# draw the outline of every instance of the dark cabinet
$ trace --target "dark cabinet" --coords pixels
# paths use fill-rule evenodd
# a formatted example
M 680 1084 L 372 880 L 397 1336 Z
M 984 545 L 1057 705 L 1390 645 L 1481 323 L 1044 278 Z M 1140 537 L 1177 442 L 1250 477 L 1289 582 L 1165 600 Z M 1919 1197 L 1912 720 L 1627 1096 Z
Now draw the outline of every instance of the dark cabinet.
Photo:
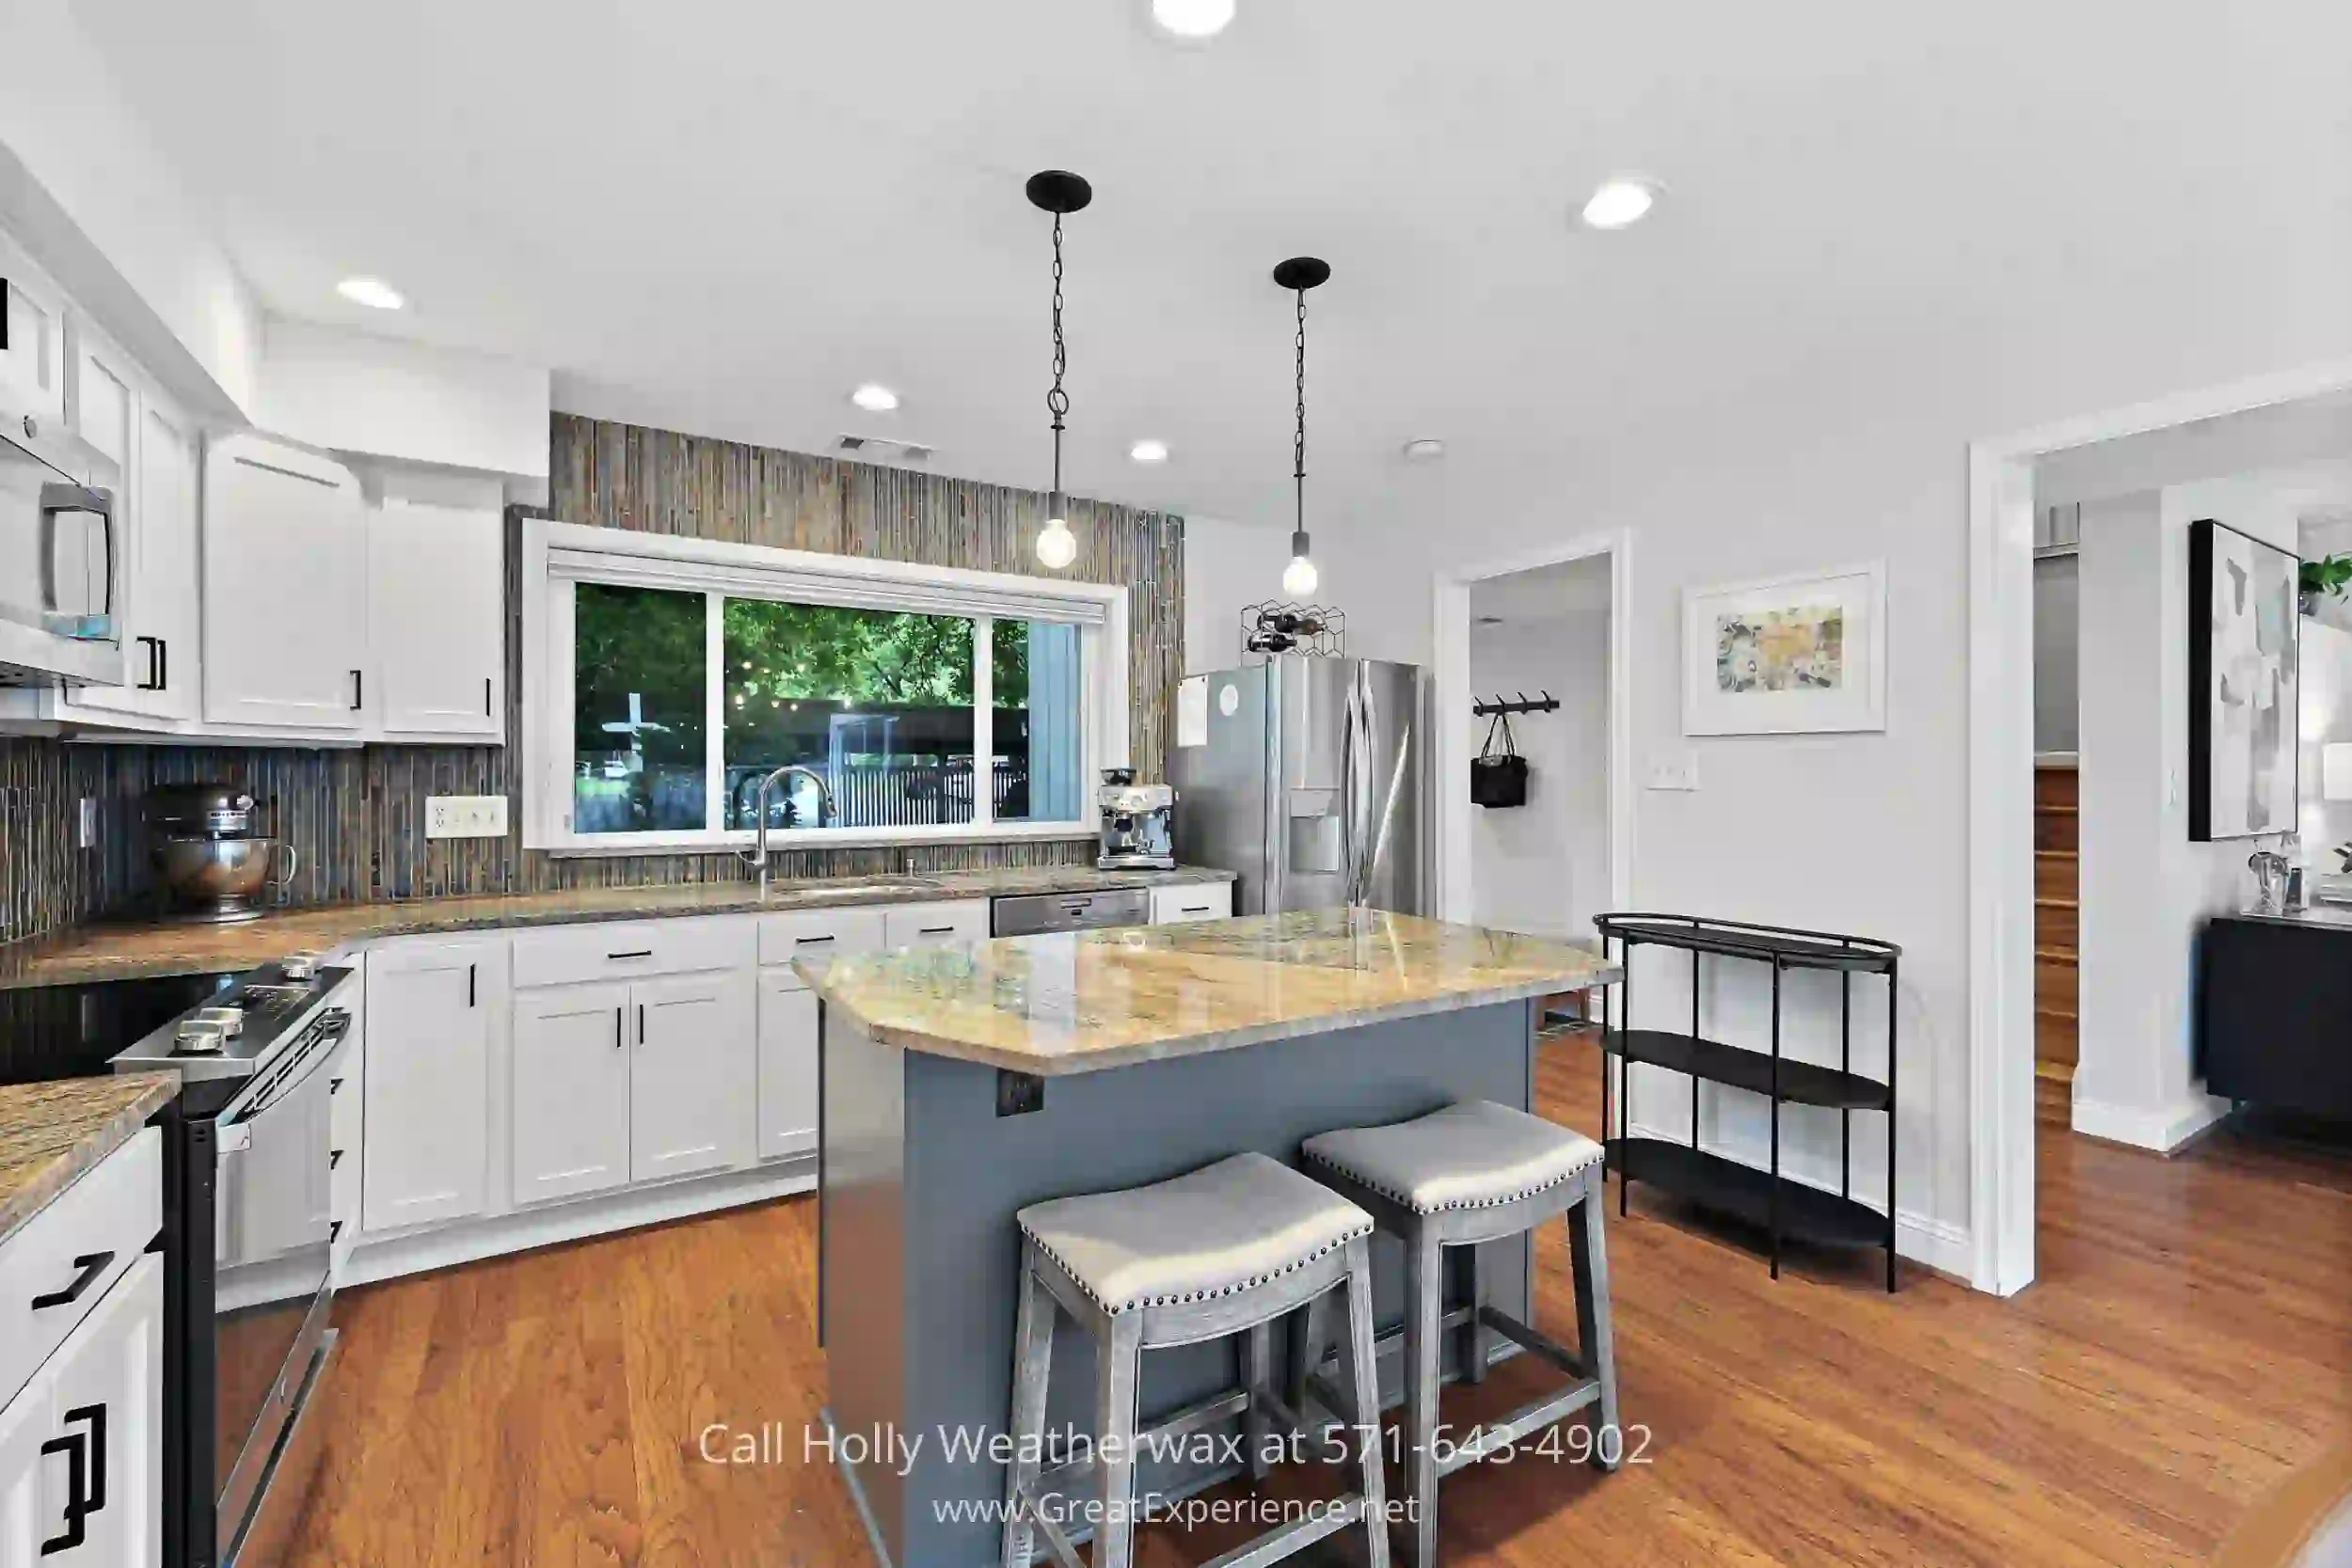
M 2323 908 L 2288 917 L 2224 916 L 2209 923 L 2201 944 L 2197 1008 L 2199 1067 L 2210 1093 L 2279 1109 L 2352 1119 L 2352 911 Z

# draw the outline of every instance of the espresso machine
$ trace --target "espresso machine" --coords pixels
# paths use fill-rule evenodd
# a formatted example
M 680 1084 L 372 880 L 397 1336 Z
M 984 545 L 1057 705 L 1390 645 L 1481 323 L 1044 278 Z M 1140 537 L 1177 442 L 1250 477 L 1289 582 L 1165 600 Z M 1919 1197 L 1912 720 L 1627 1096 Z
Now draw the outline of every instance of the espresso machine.
M 1096 796 L 1100 818 L 1100 849 L 1097 864 L 1102 869 L 1172 869 L 1176 863 L 1172 849 L 1172 816 L 1176 792 L 1168 784 L 1136 784 L 1133 768 L 1105 768 Z

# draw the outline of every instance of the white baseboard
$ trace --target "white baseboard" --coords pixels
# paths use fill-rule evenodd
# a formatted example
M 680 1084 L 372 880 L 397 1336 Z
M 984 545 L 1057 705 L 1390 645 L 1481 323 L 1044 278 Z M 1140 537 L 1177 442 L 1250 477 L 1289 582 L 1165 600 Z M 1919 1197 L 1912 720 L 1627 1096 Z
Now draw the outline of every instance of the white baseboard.
M 454 1223 L 356 1244 L 338 1275 L 339 1290 L 580 1239 L 603 1235 L 813 1191 L 817 1184 L 814 1153 L 755 1168 L 614 1193 L 477 1221 Z
M 1896 1216 L 1897 1255 L 1922 1264 L 1965 1284 L 1972 1279 L 1975 1262 L 1970 1228 L 1899 1207 Z M 1636 1122 L 1631 1127 L 1632 1136 L 1687 1145 L 1687 1131 L 1679 1133 Z M 1835 1185 L 1783 1167 L 1783 1179 L 1822 1191 L 1836 1192 Z M 1708 1147 L 1707 1151 L 1732 1160 L 1738 1156 L 1720 1148 Z
M 2231 1113 L 2233 1102 L 2193 1090 L 2187 1099 L 2169 1107 L 2151 1110 L 2085 1098 L 2078 1093 L 2073 1101 L 2071 1125 L 2075 1133 L 2167 1154 L 2173 1153 Z

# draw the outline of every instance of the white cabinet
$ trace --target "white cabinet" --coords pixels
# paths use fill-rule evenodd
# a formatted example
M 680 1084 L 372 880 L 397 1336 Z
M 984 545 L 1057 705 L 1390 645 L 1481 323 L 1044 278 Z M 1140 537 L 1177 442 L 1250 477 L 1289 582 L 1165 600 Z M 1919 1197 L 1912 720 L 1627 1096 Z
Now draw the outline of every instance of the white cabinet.
M 504 531 L 494 483 L 482 505 L 456 505 L 389 496 L 367 517 L 367 578 L 375 730 L 391 739 L 410 736 L 504 738 Z
M 215 723 L 354 733 L 362 727 L 368 654 L 366 514 L 357 478 L 342 466 L 309 452 L 248 435 L 213 443 L 206 459 L 203 530 L 203 718 Z
M 990 934 L 990 903 L 985 899 L 903 905 L 884 910 L 884 945 L 893 948 L 908 946 L 959 944 L 986 940 Z
M 630 1170 L 632 1180 L 644 1181 L 712 1170 L 751 1161 L 755 1142 L 755 1001 L 753 974 L 746 970 L 639 981 L 631 989 L 631 1004 L 636 1013 L 636 1044 L 630 1072 Z
M 129 436 L 121 460 L 126 477 L 117 499 L 124 559 L 126 685 L 83 687 L 64 695 L 62 717 L 84 717 L 104 724 L 119 715 L 191 721 L 199 712 L 200 674 L 199 618 L 199 446 L 195 430 L 175 412 L 149 396 L 128 395 Z M 103 375 L 108 388 L 115 386 L 99 353 L 86 351 L 77 385 L 86 390 Z
M 163 1260 L 145 1254 L 81 1323 L 33 1381 L 0 1414 L 0 1568 L 160 1568 L 161 1551 Z
M 635 1019 L 628 985 L 587 985 L 518 992 L 514 1010 L 512 1125 L 513 1201 L 517 1205 L 572 1196 L 623 1185 L 630 1180 L 631 1055 L 628 1047 Z
M 757 1078 L 757 1157 L 765 1161 L 812 1150 L 817 1146 L 818 1108 L 818 1004 L 816 997 L 791 970 L 763 971 L 759 980 Z
M 1153 887 L 1151 891 L 1151 923 L 1156 925 L 1227 918 L 1232 914 L 1232 883 L 1217 882 Z
M 0 346 L 0 411 L 12 420 L 32 415 L 40 425 L 53 427 L 63 422 L 66 406 L 65 299 L 5 238 L 0 236 L 0 311 L 5 311 L 5 346 Z
M 485 1191 L 491 1047 L 508 1001 L 507 943 L 499 938 L 469 941 L 402 942 L 367 956 L 368 1037 L 366 1051 L 362 1209 L 364 1227 L 370 1232 L 469 1216 L 482 1211 Z

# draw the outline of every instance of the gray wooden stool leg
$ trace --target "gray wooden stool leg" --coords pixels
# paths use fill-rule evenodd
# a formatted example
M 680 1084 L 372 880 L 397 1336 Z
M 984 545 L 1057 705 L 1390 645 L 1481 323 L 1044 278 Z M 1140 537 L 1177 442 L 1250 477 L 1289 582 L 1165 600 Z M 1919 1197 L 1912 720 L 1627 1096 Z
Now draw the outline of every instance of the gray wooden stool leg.
M 1487 1299 L 1484 1255 L 1480 1246 L 1473 1243 L 1457 1249 L 1464 1257 L 1464 1271 L 1468 1276 L 1469 1318 L 1463 1328 L 1459 1351 L 1462 1382 L 1478 1385 L 1485 1380 L 1487 1370 L 1485 1331 L 1481 1317 Z
M 1613 1472 L 1622 1457 L 1622 1433 L 1618 1427 L 1618 1390 L 1614 1362 L 1611 1303 L 1602 1216 L 1603 1188 L 1597 1180 L 1589 1184 L 1584 1197 L 1565 1215 L 1569 1233 L 1576 1306 L 1579 1323 L 1579 1351 L 1588 1374 L 1598 1383 L 1597 1411 L 1592 1452 L 1596 1466 Z
M 1370 1273 L 1368 1241 L 1360 1239 L 1349 1243 L 1345 1310 L 1341 1325 L 1343 1366 L 1342 1380 L 1347 1386 L 1353 1407 L 1345 1413 L 1365 1509 L 1368 1568 L 1389 1568 L 1390 1560 L 1383 1450 Z
M 1244 1420 L 1248 1469 L 1253 1481 L 1263 1481 L 1271 1469 L 1267 1449 L 1273 1428 L 1266 1401 L 1272 1395 L 1270 1349 L 1271 1323 L 1260 1323 L 1243 1331 L 1240 1337 L 1241 1386 L 1249 1395 Z
M 1025 1493 L 1035 1489 L 1041 1471 L 1041 1441 L 1045 1423 L 1056 1308 L 1051 1295 L 1030 1267 L 1031 1247 L 1025 1243 L 1018 1290 L 1017 1322 L 1014 1341 L 1013 1394 L 1009 1430 L 1014 1445 L 1014 1458 L 1007 1467 L 1007 1510 L 1001 1554 L 1002 1568 L 1028 1568 L 1033 1547 L 1033 1532 L 1021 1500 Z
M 1142 1323 L 1139 1313 L 1109 1318 L 1098 1340 L 1097 1405 L 1096 1435 L 1099 1447 L 1102 1516 L 1094 1536 L 1093 1568 L 1130 1568 L 1133 1548 L 1136 1429 Z
M 1407 1299 L 1404 1351 L 1407 1491 L 1411 1505 L 1416 1565 L 1430 1568 L 1436 1556 L 1438 1490 L 1440 1473 L 1437 1448 L 1444 1253 L 1434 1226 L 1416 1222 L 1406 1239 L 1408 1264 Z

